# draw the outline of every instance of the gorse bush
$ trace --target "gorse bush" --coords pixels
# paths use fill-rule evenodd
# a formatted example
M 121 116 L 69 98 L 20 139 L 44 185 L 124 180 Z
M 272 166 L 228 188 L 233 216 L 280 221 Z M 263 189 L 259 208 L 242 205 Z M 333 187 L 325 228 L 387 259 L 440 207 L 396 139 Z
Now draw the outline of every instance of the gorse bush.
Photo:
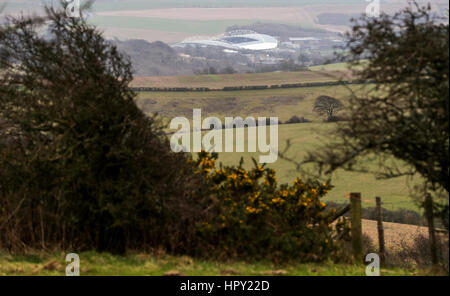
M 202 151 L 197 162 L 199 166 L 198 173 L 204 176 L 216 200 L 214 214 L 211 220 L 203 222 L 200 226 L 200 232 L 205 242 L 204 248 L 210 247 L 209 253 L 226 252 L 221 255 L 249 258 L 268 258 L 279 260 L 295 258 L 303 260 L 321 260 L 337 251 L 338 244 L 333 238 L 333 229 L 330 224 L 336 213 L 335 209 L 328 210 L 326 204 L 319 200 L 332 188 L 329 184 L 314 182 L 304 182 L 297 178 L 292 185 L 277 185 L 275 170 L 263 168 L 255 162 L 254 168 L 246 171 L 242 166 L 242 160 L 239 166 L 231 166 L 215 168 L 217 154 L 210 154 Z

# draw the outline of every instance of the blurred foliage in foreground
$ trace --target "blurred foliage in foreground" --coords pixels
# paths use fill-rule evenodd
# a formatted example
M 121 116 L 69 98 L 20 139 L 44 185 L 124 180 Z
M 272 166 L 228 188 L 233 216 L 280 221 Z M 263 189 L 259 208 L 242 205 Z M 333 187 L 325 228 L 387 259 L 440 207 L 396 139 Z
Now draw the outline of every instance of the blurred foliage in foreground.
M 46 17 L 13 17 L 0 31 L 0 154 L 0 248 L 20 253 L 32 249 L 97 250 L 122 254 L 129 250 L 145 250 L 161 248 L 170 253 L 206 256 L 283 259 L 322 260 L 338 251 L 338 246 L 332 235 L 332 227 L 328 225 L 333 215 L 319 199 L 330 189 L 329 185 L 297 180 L 294 186 L 278 186 L 274 171 L 257 166 L 251 172 L 235 166 L 214 169 L 215 156 L 202 152 L 197 163 L 186 155 L 173 153 L 157 117 L 146 117 L 134 102 L 135 94 L 127 87 L 132 78 L 131 64 L 112 44 L 104 40 L 100 32 L 82 19 L 68 18 L 63 12 L 48 8 Z

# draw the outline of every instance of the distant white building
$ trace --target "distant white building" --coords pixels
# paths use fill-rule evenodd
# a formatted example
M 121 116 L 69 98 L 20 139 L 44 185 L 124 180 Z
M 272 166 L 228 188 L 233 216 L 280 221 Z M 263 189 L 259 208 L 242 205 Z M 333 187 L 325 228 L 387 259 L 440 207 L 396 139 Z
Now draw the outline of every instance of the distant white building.
M 196 38 L 191 38 L 187 39 L 180 43 L 173 45 L 176 46 L 184 46 L 191 45 L 210 46 L 221 47 L 232 50 L 251 50 L 255 51 L 264 50 L 268 50 L 273 49 L 278 47 L 278 40 L 271 36 L 263 34 L 259 34 L 251 31 L 234 31 L 213 38 L 207 39 L 196 40 Z

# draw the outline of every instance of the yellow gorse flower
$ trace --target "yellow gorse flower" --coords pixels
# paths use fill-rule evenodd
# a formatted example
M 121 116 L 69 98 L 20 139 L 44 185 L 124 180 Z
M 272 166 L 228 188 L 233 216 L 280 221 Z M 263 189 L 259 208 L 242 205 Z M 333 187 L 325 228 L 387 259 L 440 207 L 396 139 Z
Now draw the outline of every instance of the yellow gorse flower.
M 284 199 L 277 197 L 279 198 L 274 198 L 270 201 L 273 201 L 271 202 L 275 204 L 277 203 L 282 204 L 286 201 Z
M 262 210 L 263 209 L 258 209 L 253 207 L 247 206 L 246 209 L 247 212 L 251 214 L 257 214 L 261 212 Z
M 305 183 L 297 177 L 292 185 L 277 186 L 277 180 L 275 170 L 255 164 L 253 169 L 247 170 L 242 167 L 225 167 L 215 168 L 217 155 L 202 152 L 197 162 L 198 168 L 197 173 L 203 173 L 205 180 L 211 184 L 212 194 L 216 195 L 221 203 L 220 212 L 210 227 L 211 230 L 238 225 L 245 223 L 246 227 L 257 221 L 264 221 L 273 217 L 296 217 L 302 215 L 313 224 L 324 220 L 328 221 L 334 215 L 333 209 L 325 213 L 326 204 L 318 199 L 331 187 L 324 183 Z M 253 215 L 257 215 L 263 219 L 247 219 Z

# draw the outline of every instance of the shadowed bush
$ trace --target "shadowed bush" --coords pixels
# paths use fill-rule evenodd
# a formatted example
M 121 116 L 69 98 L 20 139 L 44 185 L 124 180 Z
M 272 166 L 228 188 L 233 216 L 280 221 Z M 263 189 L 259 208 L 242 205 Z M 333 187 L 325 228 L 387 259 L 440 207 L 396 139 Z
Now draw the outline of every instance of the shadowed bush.
M 145 248 L 161 246 L 173 252 L 183 252 L 196 242 L 193 238 L 195 221 L 201 218 L 206 203 L 201 192 L 203 179 L 193 173 L 193 168 L 182 154 L 173 154 L 157 118 L 147 118 L 134 103 L 134 93 L 128 89 L 128 83 L 132 80 L 131 65 L 110 43 L 106 42 L 98 31 L 80 19 L 68 18 L 62 13 L 49 8 L 46 17 L 10 19 L 10 23 L 0 31 L 0 187 L 0 248 L 19 251 L 29 248 L 93 249 L 122 253 L 128 248 Z M 39 33 L 44 24 L 48 26 L 46 34 Z

